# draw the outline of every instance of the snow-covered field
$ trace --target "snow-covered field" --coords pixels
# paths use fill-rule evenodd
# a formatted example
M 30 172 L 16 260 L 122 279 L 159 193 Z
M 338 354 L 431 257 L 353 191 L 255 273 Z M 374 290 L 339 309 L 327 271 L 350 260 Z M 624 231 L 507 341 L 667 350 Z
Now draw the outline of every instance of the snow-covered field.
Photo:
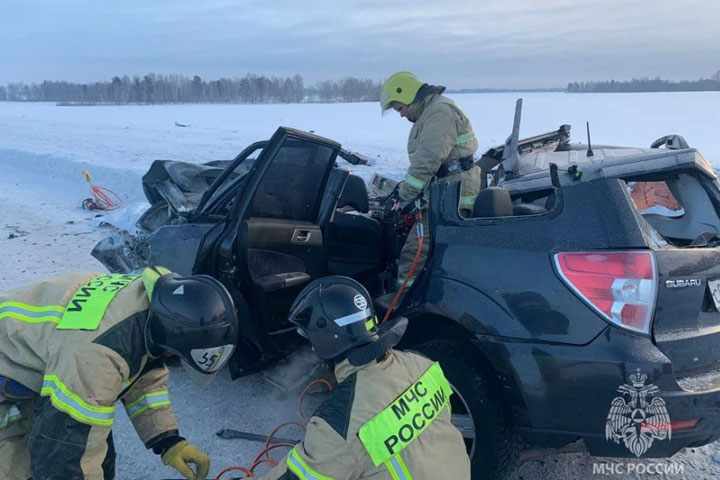
M 231 158 L 250 142 L 269 138 L 279 125 L 289 126 L 313 132 L 341 142 L 345 148 L 361 152 L 378 160 L 377 169 L 386 174 L 400 174 L 406 166 L 405 142 L 411 124 L 394 115 L 381 119 L 378 104 L 199 105 L 57 107 L 52 104 L 0 103 L 0 151 L 3 171 L 22 170 L 37 181 L 54 174 L 53 181 L 70 182 L 60 190 L 83 189 L 81 168 L 88 168 L 96 182 L 114 189 L 134 201 L 144 201 L 138 180 L 153 159 L 166 158 L 198 162 Z M 699 93 L 597 94 L 525 93 L 521 137 L 552 130 L 564 123 L 573 125 L 573 141 L 585 143 L 585 120 L 590 121 L 593 144 L 647 146 L 658 137 L 670 133 L 682 133 L 691 145 L 698 148 L 710 159 L 720 163 L 720 144 L 716 141 L 720 117 L 720 92 Z M 516 94 L 470 94 L 454 96 L 470 117 L 480 142 L 479 152 L 503 142 L 511 131 Z
M 71 269 L 102 269 L 88 252 L 105 233 L 96 227 L 102 219 L 129 228 L 146 205 L 139 180 L 154 159 L 167 158 L 196 162 L 231 158 L 247 144 L 270 137 L 279 124 L 311 131 L 341 142 L 344 147 L 377 159 L 374 167 L 355 167 L 354 172 L 368 179 L 374 170 L 399 180 L 407 166 L 405 144 L 410 124 L 394 115 L 381 119 L 378 104 L 206 105 L 57 107 L 52 104 L 0 103 L 0 291 Z M 562 123 L 573 125 L 573 141 L 585 143 L 585 121 L 590 120 L 593 143 L 647 146 L 655 139 L 669 133 L 680 133 L 716 166 L 720 166 L 720 93 L 597 94 L 525 93 L 521 137 L 556 129 Z M 212 455 L 214 475 L 227 465 L 248 464 L 261 445 L 237 440 L 220 440 L 213 435 L 219 428 L 228 427 L 263 433 L 295 415 L 296 396 L 281 396 L 257 375 L 231 382 L 225 377 L 202 389 L 191 385 L 181 371 L 173 370 L 171 393 L 182 427 L 182 433 Z M 511 130 L 516 94 L 453 95 L 471 119 L 482 150 L 502 143 Z M 115 430 L 118 453 L 118 480 L 166 478 L 174 474 L 142 446 L 121 414 Z M 529 462 L 521 467 L 516 478 L 575 478 L 591 476 L 593 459 L 580 453 Z M 88 168 L 96 184 L 111 188 L 124 198 L 128 207 L 99 218 L 79 207 L 89 193 L 80 171 Z M 720 473 L 720 464 L 713 464 L 711 456 L 720 446 L 716 444 L 676 455 L 672 460 L 684 464 L 685 473 L 676 478 L 716 478 Z

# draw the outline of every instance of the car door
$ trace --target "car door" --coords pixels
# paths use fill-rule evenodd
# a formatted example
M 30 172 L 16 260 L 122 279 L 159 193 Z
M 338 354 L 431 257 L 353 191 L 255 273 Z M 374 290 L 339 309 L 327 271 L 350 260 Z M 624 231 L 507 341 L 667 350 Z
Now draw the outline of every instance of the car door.
M 186 180 L 186 184 L 178 185 L 167 179 L 161 168 L 156 175 L 158 186 L 149 191 L 144 179 L 143 187 L 146 191 L 146 196 L 153 202 L 153 195 L 160 196 L 156 191 L 165 191 L 176 194 L 163 196 L 164 201 L 158 201 L 151 209 L 158 210 L 146 222 L 166 222 L 167 224 L 148 227 L 154 232 L 147 238 L 147 247 L 149 254 L 148 264 L 165 266 L 175 272 L 185 275 L 192 273 L 208 273 L 201 267 L 207 256 L 204 246 L 219 232 L 224 230 L 228 216 L 238 192 L 242 190 L 247 182 L 250 171 L 260 151 L 268 144 L 267 140 L 251 144 L 232 160 L 206 163 L 202 167 L 225 167 L 203 194 L 194 210 L 184 215 L 184 222 L 167 222 L 169 211 L 174 211 L 179 216 L 178 211 L 183 205 L 183 190 L 191 187 L 192 182 L 202 183 L 195 179 Z M 184 168 L 182 162 L 172 162 L 178 170 Z
M 281 127 L 273 136 L 255 163 L 231 217 L 231 226 L 218 236 L 212 256 L 214 264 L 213 275 L 232 283 L 247 303 L 259 336 L 270 342 L 277 336 L 292 330 L 287 322 L 287 313 L 293 300 L 308 282 L 323 275 L 326 267 L 326 254 L 322 227 L 327 211 L 335 207 L 325 194 L 340 144 L 308 133 Z

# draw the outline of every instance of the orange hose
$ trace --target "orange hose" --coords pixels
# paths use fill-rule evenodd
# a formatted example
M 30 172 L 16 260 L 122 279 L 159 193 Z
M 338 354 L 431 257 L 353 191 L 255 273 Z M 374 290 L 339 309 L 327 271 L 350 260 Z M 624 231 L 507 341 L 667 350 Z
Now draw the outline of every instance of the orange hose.
M 101 206 L 103 210 L 109 210 L 117 208 L 123 204 L 122 199 L 119 195 L 108 188 L 94 185 L 91 185 L 91 192 L 99 206 Z M 115 198 L 115 202 L 111 199 L 110 195 Z
M 397 303 L 399 299 L 406 287 L 419 261 L 421 255 L 424 238 L 419 236 L 418 239 L 418 248 L 410 268 L 403 282 L 393 298 L 393 299 L 381 323 L 385 323 L 390 317 L 395 308 Z
M 295 425 L 297 426 L 304 431 L 307 428 L 303 424 L 297 421 L 292 420 L 279 425 L 269 434 L 266 442 L 266 446 L 268 446 L 274 435 L 282 428 L 289 425 Z
M 322 383 L 326 385 L 328 389 L 328 391 L 332 391 L 333 387 L 327 380 L 323 379 L 317 379 L 306 386 L 299 398 L 298 403 L 298 410 L 300 415 L 305 421 L 309 421 L 310 419 L 309 417 L 305 417 L 302 411 L 302 403 L 305 396 L 308 392 L 311 387 L 317 384 Z
M 282 442 L 279 442 L 266 447 L 256 456 L 251 465 L 250 470 L 254 470 L 257 465 L 261 459 L 264 460 L 274 460 L 269 457 L 265 459 L 262 459 L 262 456 L 268 453 L 268 452 L 277 448 L 286 447 L 291 449 L 295 447 L 295 444 Z
M 303 430 L 306 430 L 305 424 L 297 421 L 289 421 L 275 427 L 268 436 L 264 448 L 254 459 L 249 469 L 237 466 L 229 467 L 223 470 L 214 480 L 219 480 L 222 475 L 228 471 L 235 470 L 241 471 L 248 474 L 248 477 L 254 477 L 254 471 L 261 463 L 268 463 L 271 467 L 275 467 L 279 462 L 269 456 L 269 452 L 274 449 L 284 447 L 294 449 L 294 444 L 285 442 L 271 443 L 273 436 L 282 428 L 288 425 L 296 425 Z M 332 385 L 326 379 L 317 379 L 307 385 L 301 394 L 298 401 L 298 410 L 300 415 L 307 423 L 310 419 L 302 414 L 302 404 L 305 396 L 312 387 L 317 384 L 323 384 L 327 386 L 328 390 L 332 390 Z
M 278 465 L 279 462 L 271 458 L 262 458 L 257 460 L 256 460 L 251 467 L 250 470 L 254 472 L 255 468 L 260 465 L 260 464 L 265 463 L 269 464 L 271 468 L 273 468 Z
M 98 209 L 105 210 L 111 210 L 120 207 L 123 203 L 122 198 L 116 193 L 108 188 L 94 185 L 92 182 L 91 176 L 87 170 L 83 170 L 82 175 L 89 185 L 91 193 L 96 203 Z
M 271 441 L 274 436 L 278 431 L 286 426 L 290 425 L 294 425 L 298 426 L 301 430 L 305 431 L 306 429 L 305 425 L 301 424 L 300 422 L 294 421 L 288 421 L 274 428 L 268 436 L 265 445 L 266 448 L 271 445 Z

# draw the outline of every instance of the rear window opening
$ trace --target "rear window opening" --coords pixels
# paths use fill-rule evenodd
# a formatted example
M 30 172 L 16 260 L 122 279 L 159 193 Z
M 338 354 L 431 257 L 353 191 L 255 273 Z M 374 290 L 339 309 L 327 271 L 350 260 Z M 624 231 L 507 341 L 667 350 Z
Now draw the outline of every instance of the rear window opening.
M 649 214 L 655 214 L 672 218 L 684 216 L 684 209 L 675 197 L 665 181 L 639 181 L 637 182 L 628 182 L 627 187 L 633 201 L 635 209 L 640 213 L 644 215 Z
M 707 188 L 714 188 L 713 184 L 704 184 L 695 176 L 683 173 L 674 173 L 665 178 L 637 179 L 624 181 L 633 206 L 652 229 L 658 245 L 668 244 L 677 247 L 713 247 L 720 246 L 720 220 L 716 206 L 717 192 L 710 193 Z

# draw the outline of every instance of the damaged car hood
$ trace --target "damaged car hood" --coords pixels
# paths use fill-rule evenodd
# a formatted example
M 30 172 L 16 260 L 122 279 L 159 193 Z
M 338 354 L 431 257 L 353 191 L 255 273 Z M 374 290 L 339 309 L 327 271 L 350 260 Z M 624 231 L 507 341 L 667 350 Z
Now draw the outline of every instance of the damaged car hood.
M 195 164 L 187 162 L 172 160 L 155 160 L 148 171 L 142 178 L 142 187 L 146 197 L 152 206 L 162 201 L 166 202 L 172 209 L 179 213 L 186 213 L 196 210 L 204 193 L 231 162 L 230 160 L 220 160 L 203 164 Z

